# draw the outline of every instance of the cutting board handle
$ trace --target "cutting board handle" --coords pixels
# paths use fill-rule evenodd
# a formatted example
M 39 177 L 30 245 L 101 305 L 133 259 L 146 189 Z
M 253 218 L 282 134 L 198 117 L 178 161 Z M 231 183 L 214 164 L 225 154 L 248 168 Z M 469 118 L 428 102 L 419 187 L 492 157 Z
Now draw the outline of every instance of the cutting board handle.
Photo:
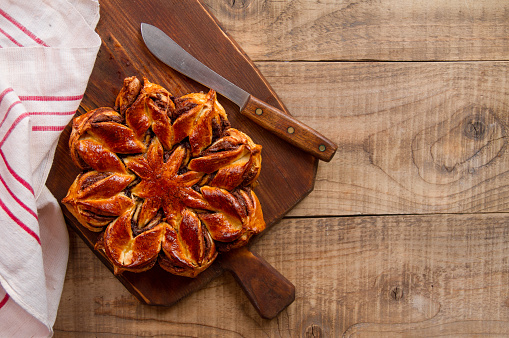
M 243 247 L 231 252 L 227 255 L 223 255 L 221 262 L 222 267 L 226 270 L 230 271 L 239 284 L 242 288 L 252 304 L 262 318 L 271 319 L 275 317 L 284 309 L 294 301 L 295 297 L 295 286 L 289 281 L 261 257 L 250 251 L 245 247 Z

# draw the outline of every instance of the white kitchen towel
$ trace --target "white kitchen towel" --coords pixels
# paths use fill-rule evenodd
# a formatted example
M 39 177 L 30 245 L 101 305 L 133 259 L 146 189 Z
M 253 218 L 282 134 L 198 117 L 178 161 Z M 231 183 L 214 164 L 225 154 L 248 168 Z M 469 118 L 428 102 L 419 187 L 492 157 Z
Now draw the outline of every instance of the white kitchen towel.
M 3 0 L 0 4 L 0 225 L 1 229 L 0 244 L 0 336 L 28 337 L 51 336 L 61 295 L 68 257 L 68 236 L 59 205 L 45 186 L 59 136 L 78 108 L 90 76 L 101 42 L 94 30 L 99 18 L 99 4 L 97 0 Z

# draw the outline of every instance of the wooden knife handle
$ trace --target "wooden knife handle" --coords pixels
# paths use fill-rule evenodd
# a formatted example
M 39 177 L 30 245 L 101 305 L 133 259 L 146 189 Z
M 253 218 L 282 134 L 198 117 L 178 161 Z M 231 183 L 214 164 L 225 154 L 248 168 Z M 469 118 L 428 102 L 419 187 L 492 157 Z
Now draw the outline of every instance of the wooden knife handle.
M 274 133 L 281 138 L 316 157 L 321 160 L 328 162 L 332 159 L 337 149 L 337 145 L 333 142 L 313 129 L 295 119 L 291 116 L 276 108 L 252 96 L 249 99 L 241 113 L 266 129 Z
M 230 252 L 222 257 L 221 264 L 224 269 L 230 271 L 240 285 L 254 307 L 261 316 L 266 319 L 271 319 L 275 317 L 284 309 L 294 301 L 295 297 L 295 286 L 263 259 L 246 248 L 243 247 Z

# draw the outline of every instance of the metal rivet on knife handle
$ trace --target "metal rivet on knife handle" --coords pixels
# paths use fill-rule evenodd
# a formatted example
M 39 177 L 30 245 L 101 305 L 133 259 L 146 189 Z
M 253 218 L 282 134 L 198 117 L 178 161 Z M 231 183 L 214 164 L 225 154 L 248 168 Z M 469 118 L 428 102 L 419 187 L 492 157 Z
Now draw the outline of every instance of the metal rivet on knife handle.
M 326 161 L 330 161 L 337 149 L 337 145 L 319 133 L 308 126 L 297 120 L 290 115 L 266 103 L 255 97 L 250 96 L 248 101 L 241 111 L 241 113 L 266 129 L 272 132 L 281 138 L 320 159 Z M 262 115 L 257 115 L 257 109 L 262 109 Z
M 258 115 L 262 115 L 263 111 L 261 108 L 257 108 L 255 111 L 255 114 Z

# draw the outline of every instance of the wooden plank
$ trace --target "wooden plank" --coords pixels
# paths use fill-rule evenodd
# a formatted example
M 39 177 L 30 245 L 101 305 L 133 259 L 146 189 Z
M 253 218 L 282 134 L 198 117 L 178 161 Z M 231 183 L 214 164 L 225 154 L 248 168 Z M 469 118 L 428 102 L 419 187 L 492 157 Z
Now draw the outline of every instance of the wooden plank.
M 382 335 L 387 337 L 456 335 L 473 331 L 480 336 L 506 334 L 509 329 L 509 263 L 507 214 L 487 215 L 449 215 L 315 218 L 285 219 L 257 242 L 253 248 L 296 285 L 296 301 L 274 320 L 264 320 L 259 317 L 231 276 L 225 275 L 210 283 L 207 288 L 193 294 L 170 308 L 152 307 L 141 304 L 123 288 L 75 235 L 71 235 L 71 256 L 55 328 L 56 337 L 84 336 L 90 333 L 107 336 L 115 335 L 229 337 L 272 337 L 321 336 L 325 337 Z
M 271 322 L 260 318 L 231 275 L 225 274 L 170 308 L 150 307 L 139 303 L 71 232 L 71 256 L 55 329 L 55 337 L 114 336 L 284 337 L 339 336 L 373 337 L 489 335 L 506 336 L 509 331 L 509 275 L 507 155 L 508 106 L 508 61 L 509 49 L 509 2 L 501 0 L 401 1 L 393 0 L 365 1 L 301 0 L 235 1 L 203 0 L 224 28 L 253 60 L 292 114 L 341 144 L 333 162 L 319 165 L 315 190 L 289 213 L 299 218 L 284 219 L 253 244 L 253 249 L 296 285 L 296 301 Z M 470 61 L 474 62 L 335 62 L 340 61 L 386 60 L 391 61 Z M 374 216 L 314 218 L 318 215 L 360 215 Z M 130 70 L 121 57 L 116 60 L 121 71 Z M 122 49 L 107 40 L 113 51 Z M 415 213 L 432 215 L 395 216 Z M 214 41 L 209 41 L 210 50 L 215 50 Z
M 383 63 L 319 63 L 305 62 L 293 63 L 257 62 L 258 66 L 286 104 L 290 112 L 305 123 L 329 136 L 339 146 L 336 156 L 330 164 L 319 164 L 315 190 L 291 212 L 291 216 L 381 214 L 504 212 L 509 210 L 509 157 L 507 143 L 509 116 L 509 62 Z
M 229 34 L 233 36 L 252 59 L 257 61 L 278 60 L 380 60 L 407 61 L 436 60 L 507 60 L 509 49 L 509 2 L 502 0 L 484 0 L 467 2 L 460 0 L 443 1 L 439 0 L 419 1 L 379 0 L 347 1 L 325 0 L 282 1 L 278 0 L 260 1 L 248 0 L 238 1 L 204 0 Z

